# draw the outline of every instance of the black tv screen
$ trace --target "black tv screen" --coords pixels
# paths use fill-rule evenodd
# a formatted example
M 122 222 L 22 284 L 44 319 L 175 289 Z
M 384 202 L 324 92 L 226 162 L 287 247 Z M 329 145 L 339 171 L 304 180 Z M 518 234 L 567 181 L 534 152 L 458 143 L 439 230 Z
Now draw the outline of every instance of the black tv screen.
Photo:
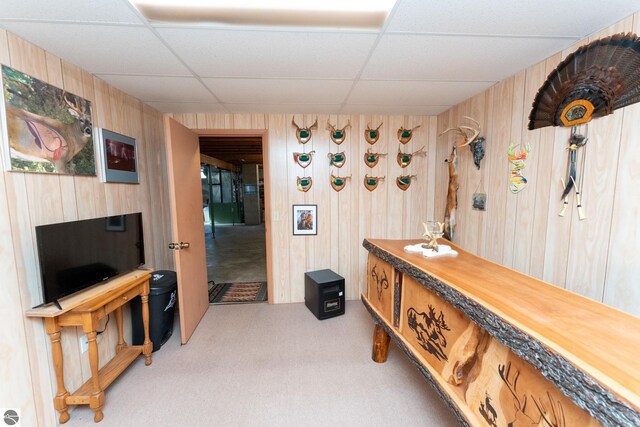
M 44 304 L 56 301 L 60 298 L 120 274 L 131 271 L 145 262 L 141 212 L 129 214 L 39 226 L 35 228 L 44 299 Z

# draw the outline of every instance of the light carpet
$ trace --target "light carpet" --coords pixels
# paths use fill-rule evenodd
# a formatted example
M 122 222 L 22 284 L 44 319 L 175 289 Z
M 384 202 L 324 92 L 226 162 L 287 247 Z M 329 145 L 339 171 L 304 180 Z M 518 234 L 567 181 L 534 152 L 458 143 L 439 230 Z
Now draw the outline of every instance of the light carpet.
M 180 333 L 175 333 L 163 347 L 153 354 L 153 363 L 148 368 L 140 357 L 107 389 L 103 420 L 98 426 L 328 426 L 456 426 L 457 422 L 452 412 L 439 398 L 409 359 L 392 342 L 387 363 L 377 364 L 371 360 L 373 322 L 360 301 L 347 301 L 345 314 L 319 322 L 303 303 L 273 305 L 265 304 L 211 305 L 188 344 L 180 346 Z M 86 405 L 74 409 L 66 426 L 72 427 L 93 425 L 93 413 Z

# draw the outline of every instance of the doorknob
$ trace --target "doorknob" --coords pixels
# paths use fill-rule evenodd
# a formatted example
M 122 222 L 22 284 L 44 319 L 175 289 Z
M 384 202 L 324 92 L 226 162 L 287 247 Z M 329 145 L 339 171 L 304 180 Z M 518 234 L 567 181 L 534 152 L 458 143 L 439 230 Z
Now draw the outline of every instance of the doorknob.
M 190 243 L 186 242 L 180 242 L 179 247 L 179 249 L 186 249 L 190 247 Z
M 168 245 L 169 249 L 175 250 L 179 250 L 180 248 L 180 244 L 171 242 L 173 243 L 171 243 Z

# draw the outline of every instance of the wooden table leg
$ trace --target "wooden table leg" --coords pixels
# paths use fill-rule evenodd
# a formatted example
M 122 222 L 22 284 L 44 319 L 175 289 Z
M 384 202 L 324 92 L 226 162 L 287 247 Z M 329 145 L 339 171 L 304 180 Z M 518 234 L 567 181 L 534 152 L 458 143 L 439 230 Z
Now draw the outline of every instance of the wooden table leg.
M 387 360 L 390 338 L 382 326 L 376 323 L 375 325 L 373 338 L 372 359 L 377 363 L 383 363 Z
M 128 345 L 124 339 L 123 328 L 123 316 L 122 307 L 118 307 L 115 311 L 115 315 L 118 333 L 118 342 L 116 348 L 116 353 L 120 352 L 124 348 Z
M 60 413 L 59 422 L 62 424 L 66 423 L 69 419 L 68 407 L 65 399 L 69 396 L 69 392 L 66 389 L 64 383 L 62 349 L 60 340 L 61 338 L 61 329 L 56 320 L 56 318 L 45 318 L 45 325 L 47 333 L 50 337 L 51 343 L 53 362 L 57 384 L 57 393 L 54 399 L 54 408 Z
M 141 303 L 143 323 L 144 334 L 143 353 L 146 357 L 145 363 L 147 366 L 152 363 L 151 354 L 153 350 L 153 344 L 150 339 L 149 334 L 149 319 L 148 296 L 148 292 L 141 295 Z
M 104 391 L 101 389 L 99 381 L 99 361 L 97 341 L 97 334 L 95 330 L 85 331 L 88 339 L 88 345 L 89 359 L 92 377 L 91 378 L 93 392 L 89 398 L 89 405 L 94 411 L 94 422 L 100 422 L 104 416 L 102 410 L 104 404 L 105 396 Z

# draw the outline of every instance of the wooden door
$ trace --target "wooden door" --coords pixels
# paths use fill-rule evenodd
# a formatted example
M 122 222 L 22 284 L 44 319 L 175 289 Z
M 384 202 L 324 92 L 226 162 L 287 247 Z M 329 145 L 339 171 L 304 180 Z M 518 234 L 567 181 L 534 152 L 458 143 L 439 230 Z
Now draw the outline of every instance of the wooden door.
M 171 214 L 173 233 L 173 244 L 183 243 L 183 247 L 174 251 L 178 285 L 178 303 L 182 344 L 186 344 L 209 306 L 205 249 L 200 170 L 199 143 L 198 136 L 171 118 L 165 116 L 165 132 L 167 139 L 167 150 L 168 158 Z

